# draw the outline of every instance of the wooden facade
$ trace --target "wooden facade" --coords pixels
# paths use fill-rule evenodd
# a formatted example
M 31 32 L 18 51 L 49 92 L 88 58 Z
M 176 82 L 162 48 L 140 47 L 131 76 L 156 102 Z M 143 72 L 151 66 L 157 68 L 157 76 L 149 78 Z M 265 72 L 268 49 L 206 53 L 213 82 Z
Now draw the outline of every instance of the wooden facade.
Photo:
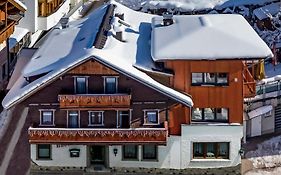
M 244 95 L 252 95 L 255 90 L 253 88 L 255 85 L 255 83 L 251 76 L 250 72 L 246 70 L 241 60 L 235 60 L 197 61 L 178 61 L 169 61 L 165 62 L 165 67 L 174 71 L 174 76 L 170 80 L 171 86 L 179 91 L 183 91 L 191 95 L 194 103 L 194 108 L 228 108 L 228 123 L 238 123 L 242 124 L 243 120 L 243 101 Z M 222 86 L 211 85 L 193 86 L 191 80 L 192 73 L 228 73 L 228 85 Z M 170 126 L 171 134 L 180 134 L 180 128 L 177 128 L 182 124 L 187 124 L 191 123 L 191 115 L 192 111 L 186 107 L 176 106 L 171 110 L 170 119 Z M 247 74 L 244 76 L 244 69 Z M 250 87 L 251 91 L 247 88 Z M 251 82 L 244 82 L 249 81 Z
M 19 19 L 21 18 L 19 14 L 25 11 L 26 10 L 13 0 L 5 0 L 0 2 L 0 44 L 7 40 L 8 39 L 10 35 L 14 32 L 14 28 Z M 8 18 L 9 16 L 10 15 L 18 16 L 15 18 L 14 16 L 12 19 Z
M 159 144 L 165 144 L 168 130 L 167 124 L 169 111 L 169 107 L 178 104 L 174 100 L 121 73 L 115 71 L 93 60 L 90 60 L 73 69 L 68 72 L 31 96 L 22 102 L 25 106 L 29 106 L 29 110 L 28 114 L 31 118 L 31 125 L 33 132 L 30 131 L 30 142 L 35 143 L 51 143 L 60 142 L 64 143 L 76 141 L 83 143 L 117 143 L 121 144 L 130 143 L 144 143 L 151 142 Z M 69 111 L 79 111 L 79 126 L 76 128 L 72 128 L 65 132 L 69 134 L 73 132 L 78 133 L 87 129 L 86 135 L 81 136 L 78 134 L 73 137 L 58 136 L 59 130 L 68 130 L 68 115 Z M 113 94 L 104 94 L 104 77 L 113 76 L 117 78 L 118 82 L 117 92 Z M 75 94 L 75 77 L 83 77 L 87 77 L 88 84 L 87 85 L 88 90 L 86 94 Z M 91 111 L 101 111 L 103 114 L 103 124 L 97 126 L 89 124 L 89 116 Z M 48 126 L 42 125 L 40 111 L 49 110 L 53 111 L 54 119 L 54 124 Z M 147 111 L 157 111 L 157 123 L 151 124 L 146 123 L 145 115 Z M 44 129 L 48 128 L 53 129 L 56 134 L 51 136 L 53 132 L 49 133 L 48 137 L 40 136 L 44 132 L 39 129 Z M 97 134 L 98 132 L 107 136 L 87 137 L 87 133 Z M 120 119 L 120 114 L 124 111 L 130 114 L 127 118 Z M 98 65 L 101 69 L 92 69 L 90 65 Z M 86 70 L 85 72 L 80 70 Z

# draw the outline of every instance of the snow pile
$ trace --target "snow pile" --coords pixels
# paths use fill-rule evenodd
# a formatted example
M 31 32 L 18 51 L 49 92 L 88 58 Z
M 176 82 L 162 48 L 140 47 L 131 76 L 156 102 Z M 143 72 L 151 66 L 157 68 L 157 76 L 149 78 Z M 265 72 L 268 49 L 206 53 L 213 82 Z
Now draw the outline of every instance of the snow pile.
M 278 136 L 266 141 L 265 141 L 260 144 L 258 144 L 258 149 L 254 151 L 251 151 L 246 154 L 246 158 L 247 158 L 253 162 L 253 166 L 256 168 L 269 168 L 281 166 L 281 155 L 280 157 L 281 151 L 281 136 Z

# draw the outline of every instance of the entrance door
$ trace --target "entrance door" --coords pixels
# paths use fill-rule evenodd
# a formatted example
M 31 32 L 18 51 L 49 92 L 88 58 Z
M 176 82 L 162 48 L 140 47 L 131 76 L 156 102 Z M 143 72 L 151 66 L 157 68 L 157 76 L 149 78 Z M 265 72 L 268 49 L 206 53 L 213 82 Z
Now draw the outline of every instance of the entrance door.
M 252 137 L 256 136 L 260 136 L 261 134 L 261 115 L 256 117 L 252 119 L 251 120 L 251 135 Z
M 130 111 L 119 111 L 119 117 L 118 115 L 119 119 L 118 117 L 119 124 L 119 127 L 122 128 L 130 128 Z
M 90 159 L 91 165 L 104 165 L 105 163 L 105 146 L 93 145 L 95 146 L 90 146 Z

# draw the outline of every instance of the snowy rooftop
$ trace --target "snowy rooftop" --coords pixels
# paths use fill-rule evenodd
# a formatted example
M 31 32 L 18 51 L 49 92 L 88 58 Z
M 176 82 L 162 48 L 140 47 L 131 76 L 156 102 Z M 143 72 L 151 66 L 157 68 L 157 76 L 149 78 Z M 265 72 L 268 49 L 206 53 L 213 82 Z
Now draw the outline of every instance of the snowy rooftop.
M 27 10 L 27 7 L 23 4 L 24 3 L 19 0 L 8 0 L 11 1 L 18 3 L 17 4 L 25 10 Z
M 272 52 L 265 43 L 248 23 L 241 15 L 225 14 L 219 14 L 215 15 L 203 15 L 173 16 L 174 23 L 169 26 L 162 26 L 163 17 L 157 16 L 152 19 L 151 53 L 154 60 L 155 61 L 174 59 L 192 59 L 196 60 L 209 59 L 213 60 L 218 59 L 248 59 L 272 57 Z
M 281 2 L 277 2 L 279 3 L 273 3 L 259 8 L 254 10 L 253 12 L 255 15 L 259 20 L 262 20 L 266 18 L 270 18 L 274 15 L 281 11 Z
M 97 49 L 92 46 L 102 22 L 102 18 L 106 13 L 108 5 L 104 5 L 85 18 L 81 20 L 74 21 L 69 23 L 69 27 L 64 29 L 57 28 L 53 30 L 41 47 L 39 48 L 23 71 L 21 76 L 16 82 L 4 99 L 2 104 L 5 108 L 9 108 L 18 103 L 48 84 L 74 67 L 90 59 L 94 59 L 142 83 L 159 92 L 164 94 L 177 101 L 189 106 L 193 105 L 191 98 L 187 95 L 170 88 L 156 81 L 140 70 L 153 71 L 154 63 L 151 57 L 149 44 L 151 29 L 151 23 L 152 15 L 136 12 L 116 2 L 110 2 L 116 5 L 114 13 L 124 14 L 124 21 L 117 17 L 113 17 L 111 24 L 111 29 L 108 33 L 107 40 L 103 49 Z M 24 77 L 39 75 L 45 73 L 47 74 L 30 83 L 25 82 Z M 116 31 L 122 31 L 124 41 L 117 40 L 115 36 Z

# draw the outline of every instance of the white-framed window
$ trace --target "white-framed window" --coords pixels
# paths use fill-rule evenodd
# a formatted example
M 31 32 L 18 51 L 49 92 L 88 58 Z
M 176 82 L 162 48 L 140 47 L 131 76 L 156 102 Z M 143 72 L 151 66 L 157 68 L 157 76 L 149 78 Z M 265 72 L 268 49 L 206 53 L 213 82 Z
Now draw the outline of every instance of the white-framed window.
M 89 126 L 103 126 L 104 124 L 104 111 L 89 111 Z
M 67 112 L 67 127 L 70 128 L 79 128 L 80 126 L 80 111 L 72 110 L 68 111 Z
M 74 79 L 74 90 L 76 94 L 87 94 L 88 92 L 88 77 L 86 76 L 75 76 Z
M 158 125 L 159 123 L 159 110 L 144 110 L 144 125 Z
M 104 76 L 104 93 L 107 94 L 114 94 L 118 92 L 118 77 L 114 76 Z
M 157 145 L 143 145 L 142 148 L 142 159 L 143 161 L 148 160 L 156 160 L 157 162 L 158 158 L 158 149 Z
M 52 126 L 56 125 L 54 123 L 55 109 L 41 109 L 39 110 L 40 112 L 40 126 Z

